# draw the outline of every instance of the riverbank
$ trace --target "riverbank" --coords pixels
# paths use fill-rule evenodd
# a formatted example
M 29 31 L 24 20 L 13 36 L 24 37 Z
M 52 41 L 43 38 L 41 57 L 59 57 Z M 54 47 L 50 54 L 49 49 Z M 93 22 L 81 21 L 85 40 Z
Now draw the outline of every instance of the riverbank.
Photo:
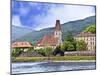
M 43 62 L 47 61 L 60 62 L 76 62 L 74 61 L 79 62 L 86 62 L 90 61 L 88 62 L 92 61 L 91 62 L 96 60 L 96 57 L 94 56 L 55 56 L 51 57 L 47 58 L 49 57 L 12 57 L 12 62 Z

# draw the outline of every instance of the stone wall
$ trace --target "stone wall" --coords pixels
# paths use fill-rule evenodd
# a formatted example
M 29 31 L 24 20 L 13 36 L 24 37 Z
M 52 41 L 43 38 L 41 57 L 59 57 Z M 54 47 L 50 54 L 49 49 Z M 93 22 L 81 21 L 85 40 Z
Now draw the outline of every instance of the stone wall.
M 72 51 L 70 52 L 66 52 L 64 53 L 66 57 L 67 56 L 96 56 L 96 51 Z

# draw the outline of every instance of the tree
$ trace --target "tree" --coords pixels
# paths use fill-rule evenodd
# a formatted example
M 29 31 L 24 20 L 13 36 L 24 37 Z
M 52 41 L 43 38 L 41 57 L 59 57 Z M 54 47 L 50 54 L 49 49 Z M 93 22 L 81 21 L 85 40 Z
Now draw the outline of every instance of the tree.
M 68 41 L 73 42 L 74 40 L 72 33 L 73 32 L 68 31 L 67 37 L 66 37 L 65 41 Z
M 76 50 L 76 42 L 73 37 L 72 32 L 68 32 L 68 34 L 65 41 L 61 47 L 62 49 L 66 51 L 70 51 L 71 49 L 71 51 Z
M 47 56 L 45 54 L 45 50 L 41 48 L 42 49 L 35 50 L 36 52 L 44 56 Z
M 67 47 L 67 51 L 71 51 L 75 49 L 74 48 L 73 42 L 67 41 L 66 43 Z
M 86 32 L 96 33 L 96 26 L 97 25 L 93 24 L 89 26 L 83 31 Z
M 36 50 L 35 51 L 40 54 L 44 56 L 48 56 L 52 55 L 52 48 L 50 47 L 46 47 L 48 48 L 43 48 Z
M 45 54 L 46 56 L 50 56 L 52 53 L 52 48 L 48 47 L 45 49 Z
M 20 48 L 15 48 L 17 49 L 13 50 L 12 55 L 14 57 L 16 57 L 20 55 L 20 54 L 24 51 L 20 50 Z
M 61 50 L 67 51 L 67 42 L 65 41 L 61 46 Z
M 81 51 L 86 50 L 87 50 L 87 44 L 82 40 L 78 41 L 77 40 L 76 49 Z

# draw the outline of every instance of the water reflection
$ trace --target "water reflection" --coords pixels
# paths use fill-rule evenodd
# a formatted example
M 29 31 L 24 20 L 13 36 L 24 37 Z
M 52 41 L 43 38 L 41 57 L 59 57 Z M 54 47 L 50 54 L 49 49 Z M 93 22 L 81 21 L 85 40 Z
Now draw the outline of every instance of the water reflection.
M 95 69 L 96 68 L 95 63 L 96 62 L 32 62 L 34 63 L 31 62 L 29 63 L 13 63 L 12 66 L 12 74 L 23 73 L 31 73 L 44 72 L 59 71 L 63 71 L 76 70 L 80 70 L 91 69 Z

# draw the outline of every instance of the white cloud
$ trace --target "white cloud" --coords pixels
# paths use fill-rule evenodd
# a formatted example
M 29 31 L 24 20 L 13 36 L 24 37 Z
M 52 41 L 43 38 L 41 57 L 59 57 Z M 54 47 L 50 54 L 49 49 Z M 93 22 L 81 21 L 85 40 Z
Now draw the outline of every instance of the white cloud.
M 51 7 L 48 11 L 48 13 L 45 17 L 45 15 L 40 15 L 36 17 L 36 19 L 39 24 L 37 28 L 35 29 L 38 30 L 44 28 L 51 27 L 55 26 L 55 22 L 58 18 L 61 22 L 62 23 L 64 23 L 70 21 L 81 19 L 86 18 L 86 17 L 95 15 L 94 11 L 93 13 L 94 9 L 94 8 L 90 6 L 83 6 L 69 5 L 65 5 L 63 6 L 56 7 L 56 6 Z
M 20 8 L 19 11 L 21 12 L 19 12 L 21 16 L 25 16 L 29 13 L 30 9 L 30 7 L 28 7 L 24 6 L 21 2 L 20 4 Z
M 89 16 L 91 16 L 95 15 L 94 10 L 95 12 L 94 7 L 90 6 L 73 5 L 54 4 L 45 4 L 47 5 L 42 8 L 44 9 L 48 12 L 45 13 L 45 12 L 39 15 L 39 13 L 36 14 L 36 16 L 33 14 L 30 19 L 32 23 L 32 19 L 33 21 L 33 26 L 32 28 L 36 30 L 39 30 L 44 28 L 53 27 L 55 26 L 55 22 L 58 18 L 60 20 L 61 24 L 66 23 L 64 22 L 72 21 L 85 18 Z M 22 25 L 20 20 L 20 16 L 22 17 L 27 15 L 31 16 L 29 15 L 29 11 L 31 11 L 31 7 L 32 8 L 35 8 L 39 10 L 39 9 L 42 10 L 41 5 L 42 7 L 42 5 L 38 3 L 34 3 L 30 2 L 29 3 L 28 2 L 29 6 L 24 6 L 23 3 L 20 3 L 19 13 L 18 15 L 14 15 L 12 18 L 12 24 L 18 26 L 24 26 L 26 25 Z M 35 24 L 37 25 L 34 25 L 34 22 L 38 22 L 36 23 Z M 35 9 L 32 10 L 33 11 L 35 11 Z M 29 22 L 29 19 L 28 20 Z
M 12 16 L 12 24 L 13 26 L 18 26 L 18 27 L 27 28 L 27 29 L 32 29 L 32 27 L 26 26 L 25 25 L 22 25 L 21 21 L 20 21 L 20 16 L 19 15 L 14 15 Z M 33 27 L 33 28 L 35 28 Z
M 17 26 L 22 26 L 20 19 L 20 16 L 16 15 L 13 15 L 12 18 L 12 25 Z

